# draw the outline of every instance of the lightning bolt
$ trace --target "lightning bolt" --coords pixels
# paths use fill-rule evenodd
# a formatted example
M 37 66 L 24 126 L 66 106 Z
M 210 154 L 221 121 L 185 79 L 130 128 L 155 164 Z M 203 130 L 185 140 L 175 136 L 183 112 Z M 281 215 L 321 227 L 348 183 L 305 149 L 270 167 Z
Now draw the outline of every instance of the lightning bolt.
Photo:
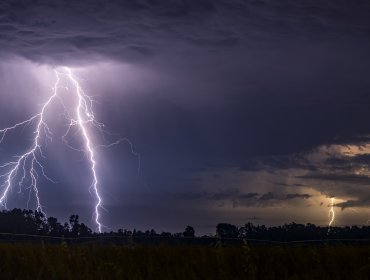
M 330 207 L 331 205 L 329 212 L 329 217 L 328 232 L 330 232 L 330 229 L 335 220 L 335 213 L 334 209 L 335 201 L 335 197 L 331 197 L 331 202 Z
M 0 179 L 1 183 L 0 204 L 7 209 L 7 199 L 10 191 L 16 182 L 19 186 L 19 193 L 24 185 L 29 182 L 29 203 L 32 190 L 34 194 L 36 202 L 36 210 L 46 215 L 40 201 L 38 182 L 41 175 L 48 180 L 55 183 L 52 179 L 47 176 L 45 172 L 45 168 L 42 162 L 45 157 L 43 153 L 43 141 L 48 140 L 52 141 L 52 132 L 46 120 L 46 114 L 52 104 L 57 101 L 64 107 L 64 115 L 69 122 L 66 132 L 62 138 L 65 144 L 75 150 L 84 152 L 88 160 L 92 177 L 92 181 L 89 191 L 92 191 L 96 200 L 94 210 L 94 216 L 98 231 L 101 232 L 103 226 L 101 219 L 100 210 L 103 209 L 102 202 L 102 198 L 99 191 L 99 182 L 97 174 L 97 163 L 96 159 L 95 148 L 100 146 L 94 146 L 89 132 L 91 128 L 96 128 L 100 133 L 105 133 L 104 125 L 96 120 L 93 110 L 93 106 L 94 100 L 84 92 L 78 80 L 74 75 L 71 69 L 67 67 L 63 67 L 63 71 L 54 70 L 56 77 L 56 81 L 52 89 L 52 93 L 48 100 L 43 104 L 40 112 L 27 119 L 12 126 L 0 130 L 0 144 L 3 142 L 9 132 L 25 126 L 31 125 L 36 122 L 31 148 L 24 153 L 15 157 L 16 159 L 0 165 Z M 62 95 L 58 89 L 63 88 L 70 94 L 69 88 L 60 86 L 62 77 L 67 79 L 74 89 L 72 92 L 77 101 L 72 114 L 67 109 L 63 101 Z M 77 127 L 84 144 L 84 148 L 76 148 L 70 145 L 66 139 L 70 133 L 73 127 Z M 133 149 L 132 143 L 126 138 L 122 138 L 117 141 L 107 145 L 99 145 L 105 147 L 110 147 L 125 141 L 129 143 L 132 151 L 135 156 L 140 156 Z
M 70 124 L 71 126 L 77 124 L 81 130 L 85 143 L 85 147 L 88 154 L 91 170 L 93 177 L 92 187 L 97 200 L 95 207 L 95 221 L 98 227 L 99 232 L 101 232 L 102 226 L 100 220 L 100 216 L 99 209 L 102 205 L 102 200 L 98 188 L 98 180 L 96 172 L 96 163 L 94 151 L 92 147 L 91 141 L 86 126 L 87 123 L 90 123 L 98 127 L 104 126 L 96 121 L 92 109 L 92 101 L 83 91 L 79 83 L 73 75 L 71 70 L 68 68 L 66 68 L 68 78 L 72 81 L 75 86 L 76 90 L 76 94 L 78 98 L 78 104 L 76 110 L 77 120 L 72 119 Z
M 5 182 L 0 187 L 5 188 L 0 198 L 0 204 L 6 206 L 8 191 L 11 189 L 12 183 L 15 178 L 21 172 L 21 177 L 18 183 L 21 188 L 28 174 L 31 180 L 30 190 L 34 191 L 36 199 L 36 210 L 43 213 L 45 215 L 43 208 L 40 202 L 37 180 L 39 176 L 38 168 L 41 171 L 43 176 L 52 181 L 49 177 L 47 177 L 44 171 L 44 167 L 38 158 L 43 157 L 40 141 L 41 135 L 43 133 L 50 139 L 51 132 L 47 124 L 44 120 L 45 112 L 49 106 L 58 95 L 57 94 L 58 85 L 60 81 L 59 76 L 57 76 L 57 80 L 53 89 L 53 93 L 44 105 L 39 113 L 24 121 L 7 128 L 0 130 L 1 138 L 0 144 L 2 143 L 7 133 L 21 126 L 31 124 L 34 120 L 38 119 L 36 128 L 34 132 L 35 136 L 33 140 L 33 146 L 26 152 L 20 156 L 18 156 L 18 160 L 5 163 L 0 168 L 3 169 L 10 166 L 10 170 L 0 175 L 0 178 L 5 178 Z M 29 162 L 29 169 L 27 172 L 26 166 Z

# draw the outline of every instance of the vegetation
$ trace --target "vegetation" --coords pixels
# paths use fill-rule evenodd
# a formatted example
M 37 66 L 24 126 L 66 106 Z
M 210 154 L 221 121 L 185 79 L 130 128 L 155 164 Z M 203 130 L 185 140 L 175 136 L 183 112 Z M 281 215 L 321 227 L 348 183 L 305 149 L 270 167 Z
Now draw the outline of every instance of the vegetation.
M 66 240 L 70 240 L 78 238 L 101 238 L 106 239 L 111 238 L 114 242 L 119 241 L 123 241 L 144 244 L 154 243 L 157 244 L 165 240 L 171 244 L 213 244 L 222 240 L 223 244 L 227 243 L 232 244 L 241 244 L 246 238 L 249 242 L 256 241 L 278 241 L 283 242 L 313 240 L 323 241 L 330 240 L 349 240 L 370 241 L 370 226 L 364 226 L 360 227 L 356 226 L 336 227 L 331 228 L 316 226 L 312 224 L 305 224 L 307 225 L 293 223 L 275 227 L 267 227 L 263 225 L 255 225 L 248 223 L 241 227 L 226 223 L 219 223 L 216 227 L 214 236 L 207 236 L 197 237 L 193 227 L 187 225 L 183 232 L 173 233 L 167 232 L 157 233 L 154 229 L 145 231 L 135 230 L 126 230 L 120 229 L 115 232 L 103 233 L 101 234 L 95 233 L 83 223 L 79 222 L 79 215 L 72 215 L 69 219 L 69 223 L 60 223 L 56 218 L 52 217 L 47 218 L 40 212 L 29 210 L 13 209 L 13 210 L 0 212 L 0 240 L 9 239 L 15 240 L 15 234 L 31 235 L 54 238 L 63 238 Z
M 224 279 L 334 279 L 370 279 L 370 227 L 348 227 L 336 228 L 318 227 L 312 224 L 302 225 L 293 223 L 277 227 L 256 226 L 250 223 L 240 227 L 225 223 L 217 224 L 215 236 L 196 237 L 194 227 L 187 226 L 183 232 L 175 233 L 157 233 L 153 230 L 142 231 L 119 230 L 115 232 L 96 234 L 84 224 L 80 223 L 78 215 L 72 215 L 67 223 L 62 224 L 54 217 L 45 218 L 41 213 L 28 210 L 14 209 L 0 212 L 0 279 L 172 279 Z M 327 242 L 337 238 L 341 239 L 339 243 Z M 351 238 L 350 242 L 343 242 L 344 238 Z M 320 240 L 316 243 L 308 241 L 312 239 Z M 293 240 L 302 240 L 303 242 L 290 242 Z
M 210 279 L 214 280 L 237 279 L 280 279 L 337 279 L 369 279 L 370 271 L 370 246 L 329 246 L 307 247 L 277 246 L 233 246 L 221 247 L 199 246 L 141 246 L 137 247 L 84 245 L 75 246 L 44 244 L 0 244 L 0 252 L 1 258 L 0 267 L 1 279 L 149 279 L 173 280 Z

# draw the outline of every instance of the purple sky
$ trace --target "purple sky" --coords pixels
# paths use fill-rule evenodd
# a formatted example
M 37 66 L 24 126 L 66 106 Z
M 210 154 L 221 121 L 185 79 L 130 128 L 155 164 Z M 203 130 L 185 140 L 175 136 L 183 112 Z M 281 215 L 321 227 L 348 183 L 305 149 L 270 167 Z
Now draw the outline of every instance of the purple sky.
M 130 153 L 130 147 L 126 142 L 109 149 L 98 149 L 98 169 L 104 203 L 103 222 L 112 229 L 123 228 L 155 229 L 177 231 L 191 223 L 201 233 L 213 232 L 217 222 L 228 222 L 240 225 L 249 221 L 262 224 L 280 224 L 293 221 L 327 224 L 330 196 L 336 196 L 337 225 L 366 223 L 370 216 L 370 193 L 368 164 L 370 160 L 370 91 L 369 21 L 370 5 L 365 1 L 289 1 L 196 0 L 166 1 L 162 0 L 120 1 L 83 0 L 79 1 L 22 0 L 3 0 L 0 4 L 0 127 L 9 126 L 36 113 L 48 97 L 55 82 L 53 67 L 64 65 L 72 67 L 87 93 L 100 102 L 95 107 L 96 116 L 107 125 L 108 130 L 130 139 L 141 158 L 141 174 L 137 173 L 137 158 Z M 40 180 L 41 197 L 47 213 L 64 221 L 71 213 L 77 213 L 93 228 L 93 198 L 88 191 L 90 177 L 84 156 L 65 147 L 60 138 L 64 127 L 57 106 L 50 116 L 56 138 L 45 147 L 47 156 L 45 163 L 47 173 L 56 180 L 56 185 Z M 0 164 L 28 148 L 32 134 L 32 127 L 10 134 L 0 149 Z M 9 207 L 26 207 L 28 192 L 19 195 L 14 188 L 8 200 Z M 98 144 L 104 140 L 99 136 L 93 139 Z

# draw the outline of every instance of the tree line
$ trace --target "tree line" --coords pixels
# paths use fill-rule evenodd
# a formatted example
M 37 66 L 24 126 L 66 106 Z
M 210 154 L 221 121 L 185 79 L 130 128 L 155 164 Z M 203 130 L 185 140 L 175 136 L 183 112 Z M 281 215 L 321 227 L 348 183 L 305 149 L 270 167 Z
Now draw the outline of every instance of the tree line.
M 71 215 L 68 222 L 62 223 L 58 221 L 56 217 L 45 217 L 41 212 L 29 210 L 14 209 L 9 211 L 4 210 L 0 212 L 0 234 L 3 234 L 1 239 L 6 239 L 8 234 L 21 234 L 41 236 L 74 238 L 77 237 L 108 237 L 123 238 L 127 240 L 134 240 L 144 242 L 149 240 L 160 239 L 175 240 L 184 239 L 220 239 L 231 240 L 235 239 L 283 241 L 282 242 L 312 240 L 335 239 L 370 239 L 370 226 L 321 227 L 310 223 L 304 224 L 291 223 L 280 226 L 274 226 L 268 227 L 264 225 L 255 225 L 249 222 L 240 227 L 227 223 L 220 223 L 216 226 L 214 235 L 202 236 L 197 236 L 193 227 L 189 225 L 185 227 L 184 231 L 173 233 L 167 232 L 157 233 L 154 229 L 145 231 L 121 229 L 114 231 L 99 233 L 93 232 L 86 224 L 79 222 L 79 215 Z

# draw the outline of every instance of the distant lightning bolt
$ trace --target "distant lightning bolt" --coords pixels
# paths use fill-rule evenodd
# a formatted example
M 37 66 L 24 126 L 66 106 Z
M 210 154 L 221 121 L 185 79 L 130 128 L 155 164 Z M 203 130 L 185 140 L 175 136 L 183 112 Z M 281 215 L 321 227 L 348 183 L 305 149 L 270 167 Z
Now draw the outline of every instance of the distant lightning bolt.
M 43 213 L 46 217 L 40 202 L 38 180 L 40 175 L 52 182 L 55 182 L 46 175 L 42 161 L 45 157 L 42 151 L 42 140 L 44 136 L 47 140 L 52 140 L 52 133 L 46 121 L 46 112 L 54 101 L 58 100 L 63 107 L 65 112 L 64 116 L 68 119 L 69 123 L 67 130 L 62 139 L 67 145 L 75 150 L 85 152 L 89 163 L 92 176 L 91 191 L 92 189 L 96 200 L 94 211 L 95 222 L 100 233 L 103 226 L 100 220 L 101 215 L 99 211 L 102 207 L 102 198 L 99 192 L 98 185 L 99 183 L 96 168 L 97 163 L 94 148 L 99 147 L 98 145 L 94 147 L 89 133 L 88 126 L 92 126 L 104 133 L 103 124 L 96 121 L 93 110 L 93 100 L 89 96 L 85 94 L 78 80 L 73 74 L 70 68 L 64 67 L 62 72 L 55 70 L 56 77 L 56 81 L 52 90 L 52 94 L 47 101 L 43 105 L 40 112 L 26 120 L 0 130 L 0 144 L 3 142 L 9 132 L 18 128 L 30 125 L 34 122 L 37 121 L 31 148 L 23 154 L 17 156 L 15 160 L 0 165 L 0 180 L 4 180 L 0 187 L 2 191 L 0 198 L 0 204 L 7 208 L 7 198 L 10 190 L 15 182 L 17 182 L 21 190 L 23 185 L 28 181 L 30 182 L 30 194 L 32 190 L 36 200 L 36 210 Z M 58 90 L 61 88 L 60 83 L 62 77 L 65 77 L 73 85 L 75 89 L 72 94 L 74 95 L 77 101 L 74 111 L 74 118 L 68 111 Z M 66 138 L 75 125 L 80 132 L 85 145 L 83 149 L 75 148 L 70 146 Z M 117 141 L 107 145 L 99 145 L 103 147 L 110 147 L 124 141 L 130 144 L 132 153 L 140 159 L 139 154 L 134 152 L 132 144 L 126 137 Z M 68 86 L 63 88 L 68 90 Z
M 334 209 L 335 201 L 335 197 L 331 197 L 331 204 L 330 204 L 331 206 L 329 212 L 329 217 L 328 232 L 329 232 L 331 227 L 335 220 L 335 213 Z

